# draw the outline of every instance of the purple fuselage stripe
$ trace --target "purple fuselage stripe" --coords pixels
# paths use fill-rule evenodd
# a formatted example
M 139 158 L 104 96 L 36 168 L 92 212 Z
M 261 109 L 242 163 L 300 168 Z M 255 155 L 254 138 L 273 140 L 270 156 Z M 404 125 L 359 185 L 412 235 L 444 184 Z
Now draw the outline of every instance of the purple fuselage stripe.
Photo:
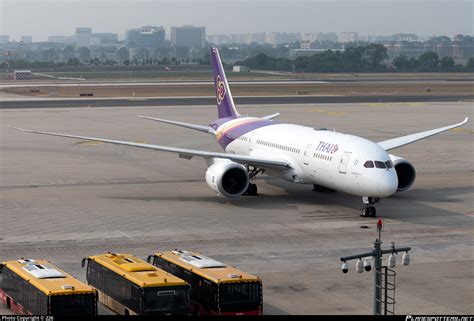
M 220 146 L 224 149 L 233 141 L 240 136 L 244 135 L 253 130 L 275 124 L 277 124 L 272 121 L 268 120 L 257 120 L 246 123 L 240 124 L 225 130 L 217 135 L 217 140 Z

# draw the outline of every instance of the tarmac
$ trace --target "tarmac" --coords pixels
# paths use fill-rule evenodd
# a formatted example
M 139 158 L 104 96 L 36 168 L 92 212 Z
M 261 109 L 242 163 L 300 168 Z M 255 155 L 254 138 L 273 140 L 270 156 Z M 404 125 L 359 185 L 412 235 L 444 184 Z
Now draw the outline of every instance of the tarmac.
M 293 184 L 266 176 L 258 177 L 259 196 L 228 199 L 218 197 L 204 182 L 205 163 L 202 159 L 183 160 L 172 154 L 19 132 L 6 125 L 25 128 L 208 150 L 219 150 L 212 136 L 138 118 L 137 114 L 207 125 L 216 117 L 216 107 L 212 105 L 138 106 L 74 108 L 21 108 L 0 110 L 0 262 L 22 257 L 47 259 L 83 281 L 86 275 L 80 264 L 82 257 L 109 251 L 133 253 L 143 258 L 157 250 L 192 249 L 259 276 L 264 280 L 264 314 L 371 314 L 373 272 L 356 273 L 353 261 L 348 274 L 342 274 L 339 257 L 370 250 L 376 237 L 376 219 L 360 217 L 361 199 L 341 193 L 324 194 L 312 191 L 312 186 Z M 466 126 L 393 151 L 397 155 L 410 160 L 417 170 L 417 180 L 412 189 L 381 201 L 377 206 L 378 214 L 384 219 L 383 246 L 411 246 L 411 264 L 404 267 L 398 254 L 395 313 L 400 314 L 474 314 L 474 212 L 473 111 L 471 102 L 409 102 L 320 103 L 263 105 L 240 105 L 239 112 L 259 116 L 280 112 L 279 121 L 326 128 L 365 137 L 377 141 L 456 123 L 469 115 L 472 121 Z M 0 314 L 9 312 L 0 306 Z M 100 313 L 110 313 L 101 307 Z
M 28 97 L 12 94 L 0 93 L 0 109 L 54 108 L 77 107 L 133 107 L 131 108 L 146 106 L 156 107 L 159 106 L 207 106 L 215 103 L 215 96 L 205 96 L 183 97 L 176 96 L 164 97 L 108 98 L 70 98 Z M 239 96 L 234 98 L 236 105 L 274 105 L 311 104 L 356 103 L 390 103 L 403 102 L 407 103 L 432 102 L 447 102 L 470 101 L 474 100 L 474 94 L 457 94 L 435 95 L 424 94 L 412 95 L 357 95 L 353 96 L 337 95 L 327 95 L 322 95 L 257 96 Z

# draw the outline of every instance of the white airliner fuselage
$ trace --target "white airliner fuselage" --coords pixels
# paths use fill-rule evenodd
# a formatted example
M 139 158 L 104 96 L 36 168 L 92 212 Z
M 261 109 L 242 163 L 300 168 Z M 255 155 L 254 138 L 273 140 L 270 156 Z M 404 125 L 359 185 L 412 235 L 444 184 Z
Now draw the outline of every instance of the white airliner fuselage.
M 292 163 L 292 168 L 285 171 L 275 171 L 269 170 L 268 174 L 281 177 L 291 182 L 317 185 L 359 196 L 384 197 L 390 196 L 396 192 L 398 185 L 397 175 L 388 153 L 377 144 L 360 137 L 324 130 L 319 130 L 309 127 L 291 124 L 274 124 L 269 126 L 256 129 L 239 137 L 229 144 L 225 149 L 227 153 L 254 156 L 262 156 L 288 159 Z M 249 121 L 258 121 L 259 118 L 243 117 L 228 122 L 217 129 L 217 135 L 230 126 Z M 383 162 L 385 168 L 372 167 L 368 168 L 363 165 L 368 161 L 378 161 Z

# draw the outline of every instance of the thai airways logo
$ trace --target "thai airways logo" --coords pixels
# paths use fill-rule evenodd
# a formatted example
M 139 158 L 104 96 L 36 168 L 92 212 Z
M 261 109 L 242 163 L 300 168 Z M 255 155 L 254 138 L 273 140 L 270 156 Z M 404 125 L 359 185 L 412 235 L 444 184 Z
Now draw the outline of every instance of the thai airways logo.
M 216 80 L 216 93 L 217 101 L 218 105 L 220 105 L 224 98 L 226 93 L 226 90 L 225 85 L 220 76 L 221 75 L 217 75 Z
M 333 154 L 338 151 L 338 146 L 337 144 L 333 144 L 321 141 L 316 149 L 316 151 L 318 151 Z

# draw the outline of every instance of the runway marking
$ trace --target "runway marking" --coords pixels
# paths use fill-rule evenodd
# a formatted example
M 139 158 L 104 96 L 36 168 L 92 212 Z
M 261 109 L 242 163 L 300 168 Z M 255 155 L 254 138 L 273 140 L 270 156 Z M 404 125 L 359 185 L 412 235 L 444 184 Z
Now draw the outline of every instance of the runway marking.
M 326 111 L 328 110 L 317 108 L 316 109 L 308 110 L 312 112 L 322 113 L 331 116 L 339 116 L 347 114 L 346 112 Z
M 384 103 L 371 103 L 367 104 L 367 106 L 374 107 L 383 107 L 388 105 L 390 104 Z
M 132 239 L 134 238 L 124 232 L 120 231 L 121 230 L 117 230 L 115 231 L 121 234 L 130 239 Z
M 96 141 L 79 141 L 74 143 L 75 145 L 79 145 L 94 146 L 104 144 L 104 142 Z
M 471 131 L 465 128 L 455 128 L 450 130 L 454 132 L 459 132 L 463 133 L 472 134 L 470 135 L 474 134 L 474 131 Z
M 411 103 L 406 103 L 407 106 L 416 107 L 420 106 L 424 106 L 425 104 L 426 103 L 416 102 L 409 102 Z

